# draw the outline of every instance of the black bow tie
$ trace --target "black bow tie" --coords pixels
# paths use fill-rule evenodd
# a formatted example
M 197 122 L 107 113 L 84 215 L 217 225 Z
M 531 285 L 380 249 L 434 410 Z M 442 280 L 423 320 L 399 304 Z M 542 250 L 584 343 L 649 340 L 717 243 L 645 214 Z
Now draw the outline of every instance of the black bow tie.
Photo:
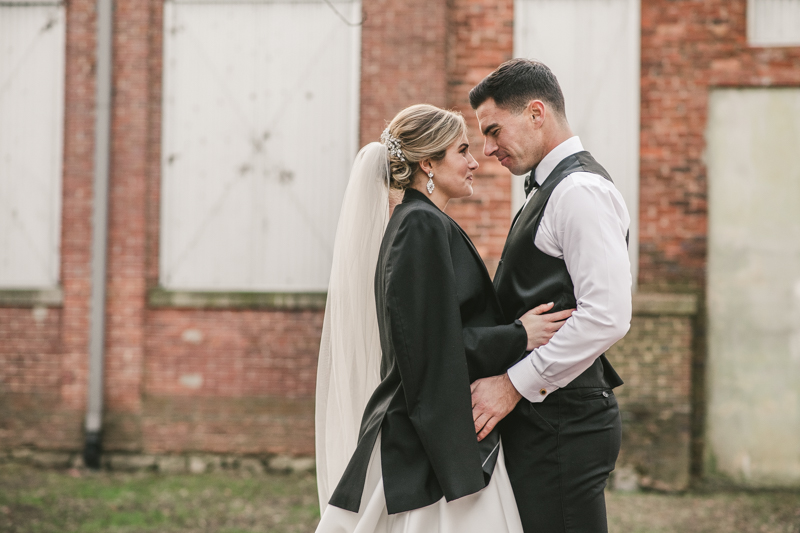
M 535 178 L 535 169 L 529 173 L 529 175 L 525 177 L 524 187 L 526 198 L 530 195 L 531 191 L 535 188 L 539 189 L 540 185 Z

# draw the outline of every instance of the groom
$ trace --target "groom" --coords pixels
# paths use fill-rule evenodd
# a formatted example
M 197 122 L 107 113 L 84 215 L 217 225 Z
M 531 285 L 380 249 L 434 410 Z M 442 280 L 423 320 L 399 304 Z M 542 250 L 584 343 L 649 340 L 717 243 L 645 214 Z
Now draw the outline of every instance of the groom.
M 515 175 L 529 173 L 525 182 L 526 202 L 512 224 L 493 283 L 508 321 L 516 320 L 526 311 L 543 303 L 554 302 L 553 312 L 576 307 L 576 311 L 546 345 L 529 352 L 503 375 L 479 380 L 473 384 L 473 415 L 479 440 L 499 424 L 508 469 L 525 533 L 599 533 L 608 531 L 603 490 L 618 455 L 621 435 L 620 416 L 613 389 L 623 383 L 603 353 L 628 332 L 631 316 L 631 279 L 627 240 L 630 218 L 622 198 L 605 169 L 581 145 L 567 122 L 563 95 L 555 75 L 543 63 L 516 58 L 501 65 L 470 92 L 470 102 L 477 115 L 485 140 L 484 155 L 494 156 Z M 613 116 L 608 116 L 608 134 L 614 134 Z

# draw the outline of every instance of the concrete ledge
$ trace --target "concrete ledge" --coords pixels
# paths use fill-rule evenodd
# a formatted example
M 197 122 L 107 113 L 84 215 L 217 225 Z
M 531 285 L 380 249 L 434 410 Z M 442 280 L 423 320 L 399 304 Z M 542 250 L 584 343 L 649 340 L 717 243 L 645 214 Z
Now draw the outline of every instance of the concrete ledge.
M 4 289 L 0 290 L 0 307 L 60 307 L 63 303 L 63 292 L 61 287 L 50 289 L 40 289 L 14 290 Z
M 40 451 L 22 448 L 12 450 L 5 455 L 0 454 L 0 460 L 31 464 L 43 468 L 66 468 L 73 465 L 76 455 L 69 452 L 61 451 Z
M 326 304 L 327 294 L 322 292 L 292 293 L 247 292 L 214 292 L 172 291 L 161 288 L 150 289 L 148 296 L 148 303 L 151 307 L 188 308 L 198 308 L 219 309 L 223 308 L 246 309 L 275 309 L 279 310 L 324 309 Z
M 638 293 L 633 296 L 633 315 L 667 315 L 690 316 L 696 315 L 698 311 L 698 304 L 696 295 L 690 294 L 654 293 Z
M 310 457 L 295 457 L 283 455 L 244 456 L 224 454 L 145 454 L 108 452 L 102 455 L 101 464 L 104 470 L 133 472 L 140 471 L 152 471 L 168 474 L 183 474 L 187 473 L 198 474 L 222 470 L 240 470 L 250 472 L 254 474 L 315 472 L 315 460 Z M 0 463 L 13 462 L 29 464 L 42 468 L 60 469 L 69 468 L 84 468 L 82 455 L 76 452 L 60 451 L 43 451 L 20 448 L 7 451 L 0 451 Z

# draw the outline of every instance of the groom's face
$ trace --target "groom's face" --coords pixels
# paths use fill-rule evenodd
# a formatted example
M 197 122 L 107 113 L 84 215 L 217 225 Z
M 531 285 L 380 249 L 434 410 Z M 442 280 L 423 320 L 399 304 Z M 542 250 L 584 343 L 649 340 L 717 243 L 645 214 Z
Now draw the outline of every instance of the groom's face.
M 520 175 L 527 173 L 541 161 L 543 154 L 541 132 L 529 113 L 524 110 L 520 113 L 516 113 L 496 105 L 493 99 L 489 98 L 477 108 L 476 112 L 480 128 L 485 140 L 484 153 L 487 157 L 495 156 L 502 165 L 510 170 L 513 174 Z

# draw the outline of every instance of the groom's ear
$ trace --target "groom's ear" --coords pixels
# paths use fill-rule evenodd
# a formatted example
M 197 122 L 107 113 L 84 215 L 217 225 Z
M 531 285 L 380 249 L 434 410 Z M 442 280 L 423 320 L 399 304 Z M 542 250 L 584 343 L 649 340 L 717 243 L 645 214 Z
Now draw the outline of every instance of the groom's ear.
M 531 100 L 528 105 L 525 111 L 526 115 L 529 116 L 536 126 L 540 127 L 547 113 L 547 109 L 545 104 L 540 100 Z

